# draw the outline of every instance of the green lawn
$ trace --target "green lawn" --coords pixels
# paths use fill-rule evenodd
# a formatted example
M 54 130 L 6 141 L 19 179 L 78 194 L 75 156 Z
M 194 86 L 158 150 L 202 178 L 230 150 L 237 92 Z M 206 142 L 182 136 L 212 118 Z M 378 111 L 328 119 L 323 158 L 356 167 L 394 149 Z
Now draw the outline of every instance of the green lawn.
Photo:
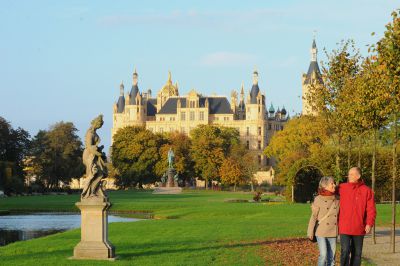
M 115 246 L 119 260 L 112 262 L 95 262 L 96 265 L 240 265 L 265 265 L 264 254 L 257 242 L 270 239 L 294 237 L 305 235 L 310 209 L 309 204 L 265 203 L 229 203 L 224 200 L 234 198 L 251 199 L 253 195 L 243 193 L 191 191 L 178 195 L 154 195 L 150 192 L 118 191 L 109 194 L 113 210 L 153 211 L 156 219 L 129 223 L 114 223 L 109 225 L 109 239 Z M 77 229 L 37 239 L 14 243 L 0 249 L 0 265 L 35 265 L 40 261 L 40 265 L 93 265 L 94 261 L 78 261 L 68 260 L 80 238 L 80 231 Z M 80 196 L 73 195 L 69 196 L 47 196 L 17 197 L 0 199 L 0 210 L 78 210 L 73 206 Z M 390 222 L 390 205 L 379 205 L 377 224 L 382 225 Z

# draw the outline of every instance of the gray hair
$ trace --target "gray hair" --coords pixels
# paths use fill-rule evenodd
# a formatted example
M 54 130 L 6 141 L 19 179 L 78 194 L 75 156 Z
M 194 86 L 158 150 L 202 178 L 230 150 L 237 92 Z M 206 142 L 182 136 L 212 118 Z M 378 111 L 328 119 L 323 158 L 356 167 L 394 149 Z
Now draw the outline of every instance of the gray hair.
M 319 187 L 318 188 L 319 190 L 324 189 L 332 182 L 334 182 L 334 179 L 332 177 L 326 176 L 324 177 L 322 177 L 319 183 Z

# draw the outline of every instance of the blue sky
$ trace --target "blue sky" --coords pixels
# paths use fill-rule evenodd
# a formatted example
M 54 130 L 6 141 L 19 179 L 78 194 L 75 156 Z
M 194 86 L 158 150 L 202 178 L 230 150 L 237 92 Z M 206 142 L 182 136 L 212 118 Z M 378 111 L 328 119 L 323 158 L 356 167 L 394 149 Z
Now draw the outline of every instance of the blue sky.
M 229 96 L 233 89 L 239 90 L 243 81 L 247 92 L 251 86 L 251 74 L 256 66 L 260 75 L 259 88 L 266 94 L 267 104 L 273 103 L 275 107 L 284 105 L 291 114 L 301 112 L 301 74 L 307 70 L 310 59 L 310 49 L 314 29 L 319 50 L 319 61 L 324 59 L 322 49 L 334 49 L 340 40 L 352 38 L 365 56 L 366 45 L 376 42 L 381 36 L 393 10 L 400 7 L 399 2 L 382 0 L 334 1 L 126 1 L 2 1 L 0 7 L 0 115 L 10 121 L 14 127 L 20 126 L 35 135 L 39 129 L 44 129 L 61 120 L 74 122 L 82 138 L 91 120 L 101 112 L 105 117 L 105 124 L 99 132 L 106 147 L 110 144 L 110 132 L 112 125 L 112 108 L 119 95 L 119 84 L 124 81 L 126 91 L 130 90 L 133 68 L 138 68 L 140 90 L 152 89 L 154 96 L 167 80 L 169 69 L 172 73 L 172 80 L 178 82 L 181 96 L 194 89 L 206 95 L 214 93 Z

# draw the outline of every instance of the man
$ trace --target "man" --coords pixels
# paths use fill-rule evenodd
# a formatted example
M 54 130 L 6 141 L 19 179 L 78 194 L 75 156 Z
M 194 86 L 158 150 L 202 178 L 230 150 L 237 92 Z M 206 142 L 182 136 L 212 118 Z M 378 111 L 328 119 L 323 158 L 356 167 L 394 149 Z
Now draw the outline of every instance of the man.
M 374 225 L 376 216 L 376 210 L 373 192 L 370 188 L 366 186 L 361 178 L 361 169 L 357 167 L 354 167 L 349 170 L 348 177 L 348 182 L 344 183 L 339 186 L 340 201 L 339 224 L 339 229 L 341 248 L 341 265 L 345 266 L 348 265 L 361 265 L 361 258 L 364 236 L 369 233 Z

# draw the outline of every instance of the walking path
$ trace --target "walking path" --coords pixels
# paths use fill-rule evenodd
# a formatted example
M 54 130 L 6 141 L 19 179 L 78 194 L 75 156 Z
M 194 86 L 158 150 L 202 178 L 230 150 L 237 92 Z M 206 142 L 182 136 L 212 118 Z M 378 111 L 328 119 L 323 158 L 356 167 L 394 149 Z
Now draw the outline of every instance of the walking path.
M 374 263 L 379 266 L 384 265 L 388 265 L 392 266 L 396 265 L 400 266 L 400 229 L 396 229 L 396 253 L 391 253 L 390 240 L 390 235 L 391 229 L 386 227 L 376 227 L 376 244 L 373 244 L 371 234 L 367 235 L 365 238 L 363 248 L 363 257 Z

